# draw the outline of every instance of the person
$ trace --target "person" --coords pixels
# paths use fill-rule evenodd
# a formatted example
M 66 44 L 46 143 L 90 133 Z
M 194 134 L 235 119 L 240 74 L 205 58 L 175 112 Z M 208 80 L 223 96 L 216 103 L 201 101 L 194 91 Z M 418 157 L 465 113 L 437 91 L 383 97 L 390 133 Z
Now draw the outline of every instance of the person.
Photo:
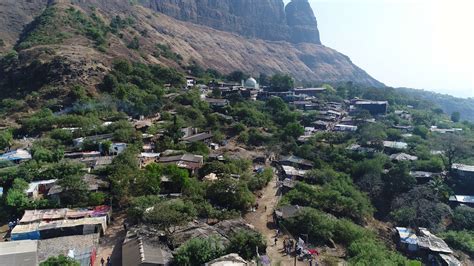
M 103 257 L 102 257 L 100 261 L 101 262 L 101 266 L 104 266 L 105 261 Z
M 107 266 L 111 266 L 112 265 L 111 262 L 110 256 L 108 256 L 107 259 Z
M 275 247 L 277 244 L 278 239 L 275 237 L 274 242 Z
M 264 207 L 266 213 L 267 209 L 267 206 L 266 205 Z

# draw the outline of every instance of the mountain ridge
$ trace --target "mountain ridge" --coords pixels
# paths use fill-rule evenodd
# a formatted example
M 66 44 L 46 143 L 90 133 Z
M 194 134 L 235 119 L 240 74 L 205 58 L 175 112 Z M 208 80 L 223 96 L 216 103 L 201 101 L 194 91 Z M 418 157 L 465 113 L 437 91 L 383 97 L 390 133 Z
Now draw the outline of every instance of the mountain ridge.
M 34 5 L 27 9 L 22 8 L 28 5 L 26 0 L 10 1 L 0 6 L 0 19 L 10 25 L 19 20 L 15 13 L 21 14 L 22 28 L 18 25 L 0 30 L 0 39 L 6 40 L 2 50 L 4 54 L 12 48 L 16 49 L 16 59 L 0 71 L 0 86 L 7 90 L 9 95 L 21 95 L 22 91 L 38 90 L 45 86 L 68 86 L 80 84 L 90 88 L 92 92 L 110 68 L 114 58 L 125 58 L 129 60 L 150 64 L 158 64 L 184 70 L 187 65 L 197 64 L 205 68 L 212 68 L 224 73 L 241 70 L 254 76 L 262 74 L 289 73 L 298 80 L 316 83 L 324 83 L 352 81 L 370 86 L 384 86 L 352 63 L 348 57 L 322 45 L 311 43 L 290 43 L 286 41 L 272 41 L 241 36 L 235 33 L 217 30 L 207 26 L 181 21 L 138 4 L 133 5 L 121 0 L 71 0 L 58 0 L 54 1 L 34 0 Z M 59 16 L 49 28 L 40 29 L 39 35 L 31 37 L 35 24 L 50 7 L 62 11 L 52 16 Z M 24 73 L 45 77 L 46 82 L 42 82 L 36 86 L 34 82 L 26 85 L 21 82 L 27 78 Z M 177 57 L 172 59 L 161 55 L 158 47 L 164 47 Z M 133 24 L 112 28 L 113 23 L 121 23 L 129 19 Z M 71 16 L 69 9 L 79 11 Z M 14 81 L 7 86 L 5 81 Z M 132 43 L 138 46 L 132 49 Z

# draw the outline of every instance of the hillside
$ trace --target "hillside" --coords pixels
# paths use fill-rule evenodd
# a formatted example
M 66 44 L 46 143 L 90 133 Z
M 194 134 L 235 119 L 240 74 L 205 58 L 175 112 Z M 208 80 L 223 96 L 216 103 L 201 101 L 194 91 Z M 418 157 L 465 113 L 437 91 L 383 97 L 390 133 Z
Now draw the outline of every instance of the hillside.
M 411 89 L 407 88 L 398 88 L 397 90 L 423 100 L 431 102 L 437 105 L 447 114 L 451 114 L 454 112 L 460 112 L 462 120 L 474 121 L 474 99 L 472 98 L 465 99 L 443 94 L 428 91 Z
M 238 70 L 257 76 L 261 73 L 270 74 L 278 72 L 289 73 L 299 80 L 317 82 L 327 82 L 350 81 L 373 86 L 383 86 L 365 72 L 353 64 L 348 57 L 322 45 L 306 42 L 291 43 L 284 41 L 272 41 L 242 36 L 185 21 L 180 21 L 141 5 L 133 5 L 124 0 L 86 1 L 65 0 L 49 1 L 33 1 L 19 0 L 0 4 L 0 20 L 5 27 L 0 28 L 1 50 L 5 56 L 0 73 L 3 90 L 10 96 L 24 96 L 27 91 L 38 90 L 47 85 L 66 85 L 81 84 L 92 89 L 111 66 L 113 59 L 121 57 L 145 63 L 160 64 L 181 69 L 186 66 L 195 64 L 227 73 Z M 294 27 L 305 28 L 297 20 Z M 41 77 L 39 82 L 35 77 Z M 8 52 L 15 48 L 15 52 Z

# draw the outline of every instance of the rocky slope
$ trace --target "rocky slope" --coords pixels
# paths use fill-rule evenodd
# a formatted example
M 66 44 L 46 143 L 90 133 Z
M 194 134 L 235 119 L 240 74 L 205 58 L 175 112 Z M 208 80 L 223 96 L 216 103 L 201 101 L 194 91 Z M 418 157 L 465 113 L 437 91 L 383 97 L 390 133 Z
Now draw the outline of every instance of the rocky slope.
M 269 41 L 279 30 L 266 25 L 283 22 L 282 27 L 294 27 L 302 30 L 294 32 L 307 36 L 304 29 L 313 29 L 317 22 L 311 18 L 288 20 L 281 1 L 273 0 L 256 1 L 206 0 L 162 0 L 169 5 L 161 5 L 161 10 L 174 17 L 157 12 L 159 6 L 153 6 L 151 1 L 140 2 L 144 5 L 133 5 L 127 0 L 8 0 L 0 5 L 0 20 L 4 26 L 0 27 L 0 37 L 4 54 L 15 48 L 18 54 L 10 55 L 1 60 L 0 86 L 7 89 L 7 96 L 19 96 L 34 90 L 38 90 L 57 85 L 61 88 L 76 84 L 84 85 L 92 90 L 109 68 L 114 58 L 124 58 L 145 63 L 158 64 L 179 68 L 196 63 L 205 68 L 213 68 L 225 73 L 240 69 L 257 77 L 261 73 L 272 74 L 278 72 L 289 73 L 299 80 L 318 82 L 338 82 L 351 81 L 376 86 L 383 85 L 352 63 L 348 57 L 324 46 L 315 43 L 319 38 L 312 37 L 305 42 Z M 226 27 L 233 27 L 231 22 L 255 32 L 253 37 L 263 34 L 261 38 L 249 38 L 236 34 L 234 30 L 220 30 L 208 26 L 213 17 L 221 19 L 218 6 L 240 16 L 224 18 L 230 21 Z M 287 12 L 299 17 L 310 15 L 304 7 L 306 0 L 294 0 L 287 8 Z M 242 23 L 248 16 L 266 20 L 267 22 L 253 25 Z M 263 8 L 254 8 L 245 12 L 237 2 L 244 6 L 257 3 Z M 168 47 L 173 56 L 164 56 L 157 45 Z M 187 21 L 173 19 L 183 12 L 191 18 Z M 202 12 L 218 12 L 208 16 L 208 22 L 203 23 Z M 278 6 L 274 11 L 276 15 L 268 15 L 265 7 Z M 197 4 L 195 12 L 185 4 Z M 202 8 L 203 2 L 208 9 Z
M 286 41 L 294 43 L 308 42 L 317 44 L 321 44 L 317 27 L 316 19 L 307 0 L 293 0 L 288 6 L 285 12 L 283 0 L 241 0 L 237 1 L 231 0 L 141 0 L 140 3 L 144 6 L 178 19 L 210 27 L 215 29 L 233 32 L 243 36 L 257 38 L 274 41 Z

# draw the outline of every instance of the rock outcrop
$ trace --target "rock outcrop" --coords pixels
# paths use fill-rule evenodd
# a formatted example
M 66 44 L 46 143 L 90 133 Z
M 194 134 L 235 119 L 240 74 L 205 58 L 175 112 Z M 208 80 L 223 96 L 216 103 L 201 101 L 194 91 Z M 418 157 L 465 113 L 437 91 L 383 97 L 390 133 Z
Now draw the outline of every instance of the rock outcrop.
M 292 0 L 285 8 L 287 23 L 290 28 L 290 37 L 293 43 L 312 43 L 321 44 L 319 32 L 316 18 L 310 5 L 308 0 Z
M 172 0 L 140 0 L 142 5 L 180 20 L 191 22 L 220 30 L 236 33 L 243 36 L 273 41 L 287 41 L 293 43 L 309 42 L 310 43 L 321 44 L 315 16 L 307 0 L 293 0 L 287 7 L 286 13 L 283 0 Z

